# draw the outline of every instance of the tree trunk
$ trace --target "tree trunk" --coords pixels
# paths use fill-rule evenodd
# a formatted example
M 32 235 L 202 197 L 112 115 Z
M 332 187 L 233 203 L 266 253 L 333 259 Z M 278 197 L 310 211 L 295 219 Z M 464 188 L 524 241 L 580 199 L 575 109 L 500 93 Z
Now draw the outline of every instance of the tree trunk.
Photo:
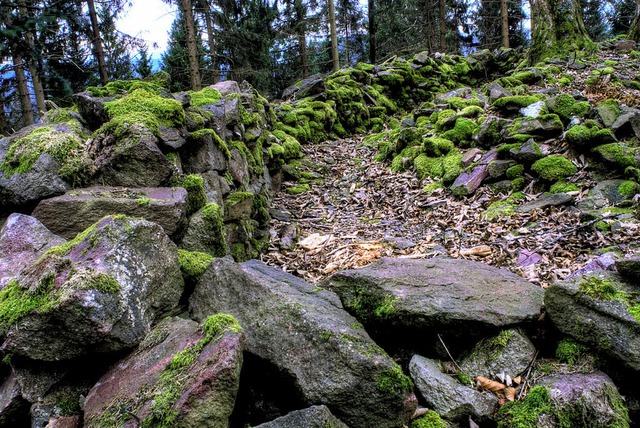
M 27 126 L 35 123 L 30 95 L 24 69 L 25 65 L 21 53 L 15 52 L 12 57 L 20 101 L 22 112 L 23 125 Z
M 332 0 L 328 0 L 329 4 L 329 18 L 330 24 L 331 44 L 333 71 L 336 72 L 340 69 L 338 51 L 335 14 L 334 1 Z
M 446 17 L 445 0 L 439 0 L 439 20 L 438 18 L 439 26 L 439 32 L 440 50 L 445 53 L 447 49 L 446 36 Z
M 211 64 L 213 76 L 213 83 L 219 83 L 220 75 L 217 64 L 217 59 L 215 49 L 214 33 L 213 24 L 211 16 L 211 12 L 208 5 L 205 5 L 203 12 L 205 20 L 207 31 L 208 43 L 209 47 Z
M 302 68 L 302 75 L 305 80 L 309 75 L 309 71 L 306 36 L 306 12 L 302 0 L 295 0 L 294 5 L 296 16 L 296 29 Z
M 0 94 L 0 135 L 5 135 L 9 133 L 10 132 L 9 127 L 9 126 L 4 106 L 5 103 L 3 98 L 3 94 Z
M 583 22 L 579 0 L 531 0 L 532 30 L 532 43 L 530 51 L 530 62 L 534 63 L 551 56 L 565 56 L 580 50 L 595 50 L 595 45 L 589 37 Z
M 35 47 L 34 36 L 30 31 L 25 34 L 28 47 L 29 47 L 29 57 L 27 62 L 28 64 L 33 86 L 37 107 L 40 112 L 46 112 L 44 90 L 39 69 L 37 66 L 37 61 L 35 55 L 36 50 Z M 20 14 L 24 16 L 28 16 L 28 9 L 25 0 L 18 0 L 18 3 Z
M 375 10 L 375 0 L 368 0 L 368 18 L 369 52 L 369 61 L 372 65 L 376 63 L 376 33 Z
M 103 46 L 94 0 L 87 0 L 87 2 L 93 33 L 93 53 L 98 63 L 100 80 L 103 85 L 107 84 L 109 79 L 108 77 L 107 68 Z
M 636 8 L 634 17 L 632 22 L 630 26 L 628 37 L 636 42 L 640 43 L 640 0 L 636 0 Z
M 500 0 L 500 13 L 501 29 L 502 47 L 509 48 L 509 32 L 508 13 L 508 9 L 507 0 Z
M 201 82 L 197 49 L 197 41 L 191 0 L 181 0 L 180 5 L 184 16 L 187 41 L 187 47 L 190 73 L 192 90 L 197 91 L 201 89 Z

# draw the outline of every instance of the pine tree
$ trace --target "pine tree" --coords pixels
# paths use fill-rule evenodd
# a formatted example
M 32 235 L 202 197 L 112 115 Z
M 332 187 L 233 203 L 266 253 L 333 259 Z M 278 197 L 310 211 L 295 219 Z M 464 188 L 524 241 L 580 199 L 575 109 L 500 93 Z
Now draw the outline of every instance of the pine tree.
M 152 64 L 151 59 L 148 55 L 148 51 L 146 46 L 142 46 L 138 52 L 139 58 L 135 66 L 135 72 L 139 78 L 145 78 L 153 73 L 153 68 Z
M 170 37 L 167 50 L 162 56 L 162 70 L 168 72 L 172 79 L 170 89 L 175 92 L 191 89 L 192 85 L 190 72 L 189 55 L 187 48 L 187 36 L 182 13 L 178 12 L 170 31 Z M 198 61 L 202 69 L 205 65 L 204 54 L 204 47 L 202 43 L 198 43 L 197 50 Z M 196 40 L 201 40 L 198 33 Z

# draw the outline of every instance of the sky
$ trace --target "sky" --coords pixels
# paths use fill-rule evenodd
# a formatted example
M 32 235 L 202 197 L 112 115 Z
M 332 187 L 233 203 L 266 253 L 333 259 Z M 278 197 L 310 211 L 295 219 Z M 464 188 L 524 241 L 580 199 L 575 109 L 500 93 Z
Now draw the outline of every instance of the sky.
M 175 7 L 167 4 L 160 0 L 131 0 L 132 5 L 120 18 L 117 22 L 117 26 L 119 30 L 125 33 L 146 40 L 149 54 L 155 59 L 158 59 L 161 53 L 165 51 L 169 37 L 168 34 L 175 15 Z

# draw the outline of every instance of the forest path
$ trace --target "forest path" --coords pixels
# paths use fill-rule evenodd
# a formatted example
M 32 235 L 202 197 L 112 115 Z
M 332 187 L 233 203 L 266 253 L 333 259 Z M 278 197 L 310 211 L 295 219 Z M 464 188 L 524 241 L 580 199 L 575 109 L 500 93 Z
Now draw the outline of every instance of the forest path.
M 443 188 L 430 193 L 423 190 L 431 179 L 418 180 L 413 172 L 394 173 L 387 163 L 375 162 L 376 149 L 362 145 L 363 135 L 303 147 L 305 157 L 303 161 L 308 177 L 318 177 L 310 182 L 311 190 L 296 195 L 288 193 L 285 189 L 298 183 L 284 183 L 282 192 L 277 193 L 273 200 L 272 239 L 268 254 L 262 256 L 264 261 L 302 277 L 313 283 L 336 271 L 365 265 L 383 256 L 423 258 L 445 255 L 476 260 L 508 269 L 543 287 L 566 276 L 597 256 L 593 251 L 619 243 L 611 236 L 603 235 L 592 227 L 581 227 L 576 209 L 569 206 L 551 207 L 488 220 L 482 215 L 491 203 L 504 198 L 483 186 L 471 197 L 459 199 Z M 528 201 L 541 195 L 527 194 Z M 295 235 L 300 240 L 297 244 L 293 242 Z

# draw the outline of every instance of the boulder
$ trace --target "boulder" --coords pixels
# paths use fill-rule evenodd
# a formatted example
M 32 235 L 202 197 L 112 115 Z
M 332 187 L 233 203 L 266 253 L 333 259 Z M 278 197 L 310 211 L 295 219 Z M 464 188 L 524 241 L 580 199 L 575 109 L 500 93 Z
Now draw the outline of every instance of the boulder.
M 442 372 L 437 361 L 428 359 L 418 355 L 414 355 L 409 365 L 409 370 L 418 390 L 426 402 L 428 406 L 442 417 L 449 420 L 466 421 L 470 416 L 474 419 L 487 420 L 497 408 L 499 399 L 488 393 L 483 393 L 460 383 L 452 377 Z
M 159 129 L 159 142 L 164 146 L 169 149 L 177 150 L 185 144 L 186 144 L 186 140 L 182 134 L 179 129 L 175 128 L 160 126 Z
M 603 124 L 605 128 L 610 128 L 616 121 L 620 112 L 616 104 L 610 103 L 603 103 L 594 108 L 594 112 L 597 119 Z
M 207 318 L 201 326 L 191 320 L 172 318 L 163 320 L 140 345 L 137 349 L 111 368 L 90 391 L 85 401 L 84 427 L 95 428 L 106 426 L 135 426 L 136 421 L 144 426 L 172 426 L 188 428 L 227 427 L 229 418 L 232 413 L 239 385 L 241 367 L 243 362 L 244 336 L 241 328 L 231 316 L 218 314 Z
M 239 264 L 224 258 L 214 260 L 197 284 L 189 302 L 189 311 L 194 319 L 203 319 L 208 313 L 225 312 L 236 317 L 245 330 L 247 337 L 247 348 L 250 353 L 270 363 L 281 373 L 293 378 L 294 389 L 300 401 L 307 404 L 324 404 L 339 418 L 351 427 L 398 427 L 408 422 L 416 407 L 411 381 L 387 354 L 373 342 L 358 322 L 344 310 L 335 294 L 320 289 L 276 268 L 255 260 Z M 279 389 L 287 384 L 283 381 Z
M 123 214 L 134 217 L 142 218 L 161 225 L 167 235 L 172 236 L 184 227 L 187 196 L 186 190 L 180 187 L 166 188 L 130 188 L 108 187 L 90 187 L 70 191 L 60 196 L 41 201 L 32 214 L 53 232 L 69 240 L 105 216 L 111 214 Z
M 226 146 L 218 136 L 208 132 L 189 136 L 187 140 L 187 144 L 181 147 L 179 152 L 184 172 L 188 174 L 212 171 L 224 172 L 227 168 L 227 161 L 230 156 L 228 150 L 225 152 Z
M 329 427 L 336 428 L 348 428 L 348 426 L 335 417 L 325 405 L 317 405 L 302 410 L 294 411 L 286 415 L 269 422 L 258 425 L 254 428 L 325 428 Z
M 543 138 L 550 138 L 558 136 L 562 133 L 564 129 L 562 123 L 557 115 L 550 114 L 552 115 L 545 115 L 535 118 L 526 117 L 515 121 L 513 126 L 509 129 L 510 135 L 525 134 Z
M 78 107 L 78 111 L 91 130 L 95 130 L 101 127 L 105 123 L 109 121 L 109 117 L 104 107 L 105 102 L 112 101 L 114 97 L 106 98 L 96 97 L 88 92 L 82 92 L 74 95 L 75 101 Z
M 570 204 L 573 200 L 573 196 L 567 193 L 554 193 L 550 194 L 544 194 L 540 196 L 536 199 L 525 203 L 517 207 L 515 211 L 525 213 L 533 211 L 537 209 L 543 209 L 552 206 L 557 206 L 561 205 Z
M 589 192 L 577 205 L 582 215 L 585 219 L 599 217 L 601 209 L 614 206 L 628 199 L 626 198 L 628 197 L 620 192 L 620 188 L 626 180 L 617 179 L 615 180 L 605 180 L 601 181 L 593 188 Z
M 229 253 L 223 222 L 223 215 L 222 208 L 214 203 L 210 203 L 194 214 L 189 218 L 189 223 L 181 242 L 180 247 L 187 250 L 207 253 L 217 257 L 221 257 Z
M 483 340 L 477 344 L 467 357 L 462 360 L 459 365 L 461 370 L 470 377 L 473 378 L 480 376 L 487 378 L 494 378 L 497 374 L 504 373 L 514 378 L 524 372 L 532 361 L 536 353 L 536 348 L 522 331 L 518 329 L 504 330 L 496 336 Z
M 53 419 L 49 420 L 47 424 L 44 428 L 78 428 L 83 427 L 79 416 L 60 416 Z
M 621 276 L 627 279 L 628 281 L 633 282 L 640 284 L 640 255 L 635 255 L 627 258 L 615 261 L 615 267 Z
M 496 100 L 503 97 L 508 96 L 512 96 L 513 94 L 507 90 L 497 83 L 491 83 L 487 88 L 487 95 L 488 93 L 490 103 L 492 103 Z
M 306 97 L 316 95 L 322 92 L 324 88 L 324 81 L 325 75 L 319 73 L 308 77 L 285 89 L 282 94 L 282 99 L 286 100 L 289 99 L 302 99 Z
M 545 101 L 538 101 L 526 107 L 522 108 L 519 112 L 522 116 L 530 118 L 537 118 L 543 114 L 547 112 L 546 104 Z
M 624 107 L 614 122 L 611 126 L 611 130 L 618 139 L 621 139 L 631 137 L 640 137 L 640 110 L 638 109 L 628 107 Z
M 512 148 L 508 151 L 509 155 L 514 159 L 519 162 L 531 164 L 540 159 L 548 155 L 549 153 L 547 146 L 540 144 L 536 143 L 532 137 L 525 142 L 519 147 Z
M 11 427 L 28 426 L 29 403 L 22 397 L 19 383 L 14 375 L 10 374 L 0 386 L 0 426 L 7 427 Z
M 366 267 L 336 273 L 323 282 L 323 286 L 336 292 L 346 308 L 365 324 L 382 325 L 402 335 L 406 329 L 419 332 L 437 331 L 442 332 L 447 331 L 468 334 L 478 330 L 503 328 L 535 320 L 540 316 L 544 291 L 512 273 L 477 262 L 467 260 L 438 257 L 426 260 L 383 258 Z
M 89 149 L 96 168 L 96 173 L 92 183 L 109 186 L 136 187 L 159 187 L 168 182 L 175 170 L 175 166 L 158 148 L 158 140 L 143 124 L 135 123 L 128 128 L 128 135 L 122 138 L 118 138 L 113 135 L 105 134 L 99 134 L 93 140 Z
M 512 121 L 507 119 L 496 117 L 498 116 L 488 116 L 480 126 L 478 132 L 471 138 L 478 143 L 481 147 L 490 148 L 502 142 L 503 138 L 501 134 L 502 130 L 511 125 Z
M 178 304 L 184 285 L 178 260 L 177 249 L 159 225 L 140 219 L 134 219 L 121 216 L 107 216 L 68 243 L 50 249 L 37 263 L 21 272 L 17 279 L 9 282 L 0 301 L 0 326 L 7 334 L 2 348 L 7 352 L 41 361 L 55 361 L 74 358 L 91 352 L 113 352 L 131 348 L 137 345 L 149 331 L 153 321 L 170 311 Z
M 588 426 L 607 427 L 619 426 L 624 427 L 629 427 L 629 418 L 627 410 L 616 386 L 606 374 L 601 372 L 588 373 L 558 374 L 543 377 L 535 384 L 544 386 L 548 389 L 555 414 L 563 416 L 563 425 L 558 424 L 553 426 L 585 426 L 585 421 L 589 421 Z
M 2 288 L 24 268 L 31 265 L 50 248 L 65 243 L 64 239 L 52 233 L 40 222 L 36 218 L 21 214 L 14 213 L 10 215 L 0 232 L 0 288 Z
M 635 317 L 639 314 L 638 305 L 632 298 L 637 291 L 637 285 L 626 280 L 614 272 L 601 271 L 555 283 L 545 291 L 545 307 L 551 322 L 562 332 L 600 351 L 605 355 L 618 361 L 628 368 L 640 373 L 640 321 Z
M 236 139 L 240 140 L 241 136 L 235 126 L 239 123 L 240 107 L 240 102 L 238 96 L 230 96 L 231 92 L 227 95 L 223 95 L 223 99 L 214 104 L 201 106 L 201 108 L 214 114 L 211 120 L 218 135 L 225 141 Z M 237 82 L 232 82 L 229 87 L 237 87 Z M 233 92 L 236 94 L 241 93 L 238 87 L 238 92 Z M 230 91 L 236 89 L 229 89 Z

